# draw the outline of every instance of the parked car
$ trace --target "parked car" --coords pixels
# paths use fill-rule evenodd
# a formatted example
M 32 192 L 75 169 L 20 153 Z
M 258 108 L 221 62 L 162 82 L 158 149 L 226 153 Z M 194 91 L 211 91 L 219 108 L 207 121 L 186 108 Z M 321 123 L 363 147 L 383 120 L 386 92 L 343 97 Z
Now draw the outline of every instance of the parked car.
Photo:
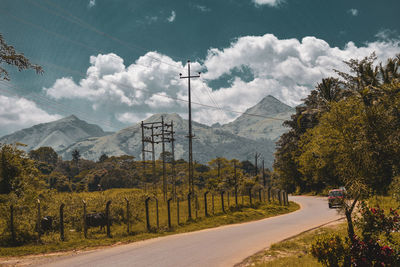
M 339 207 L 342 205 L 345 195 L 345 189 L 341 188 L 342 189 L 334 189 L 329 191 L 328 202 L 329 208 Z

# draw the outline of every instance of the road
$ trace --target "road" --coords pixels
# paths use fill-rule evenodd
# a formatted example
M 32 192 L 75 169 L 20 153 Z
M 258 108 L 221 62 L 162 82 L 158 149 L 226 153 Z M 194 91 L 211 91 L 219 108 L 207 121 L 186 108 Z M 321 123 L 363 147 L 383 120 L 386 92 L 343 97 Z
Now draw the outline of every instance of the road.
M 335 210 L 329 209 L 326 198 L 296 196 L 289 199 L 300 204 L 303 208 L 292 213 L 257 221 L 220 227 L 193 232 L 162 237 L 104 249 L 86 252 L 71 256 L 64 256 L 53 260 L 43 266 L 67 267 L 76 266 L 175 266 L 231 266 L 242 261 L 247 257 L 271 245 L 282 240 L 341 217 Z

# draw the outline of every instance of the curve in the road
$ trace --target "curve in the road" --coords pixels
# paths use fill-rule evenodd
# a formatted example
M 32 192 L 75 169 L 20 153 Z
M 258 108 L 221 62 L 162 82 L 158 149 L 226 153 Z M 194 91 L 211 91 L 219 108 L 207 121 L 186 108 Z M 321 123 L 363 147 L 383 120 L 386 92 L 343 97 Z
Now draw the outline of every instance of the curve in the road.
M 249 256 L 272 244 L 341 217 L 335 210 L 328 208 L 326 198 L 299 196 L 295 196 L 290 199 L 300 204 L 302 209 L 291 213 L 257 221 L 220 227 L 216 228 L 152 239 L 129 244 L 84 253 L 72 256 L 62 257 L 46 264 L 45 266 L 67 267 L 74 266 L 94 266 L 98 267 L 107 266 L 223 266 L 232 266 Z

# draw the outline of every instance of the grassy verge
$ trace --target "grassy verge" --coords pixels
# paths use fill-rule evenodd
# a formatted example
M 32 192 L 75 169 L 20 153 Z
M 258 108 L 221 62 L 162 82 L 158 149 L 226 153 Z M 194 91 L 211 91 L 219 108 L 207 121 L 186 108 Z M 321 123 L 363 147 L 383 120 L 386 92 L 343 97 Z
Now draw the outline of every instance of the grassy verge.
M 232 207 L 227 210 L 227 213 L 220 212 L 210 217 L 200 217 L 184 223 L 173 225 L 172 230 L 165 227 L 161 227 L 150 234 L 141 230 L 135 232 L 135 228 L 130 234 L 126 234 L 126 226 L 123 224 L 112 226 L 112 238 L 107 238 L 104 232 L 99 230 L 91 230 L 88 240 L 82 237 L 82 233 L 78 232 L 72 231 L 67 234 L 67 240 L 63 242 L 59 241 L 57 233 L 43 235 L 41 244 L 35 243 L 27 244 L 22 246 L 14 247 L 0 247 L 0 257 L 20 256 L 25 255 L 64 251 L 68 251 L 115 244 L 118 243 L 127 243 L 162 236 L 179 233 L 194 231 L 224 225 L 251 221 L 274 216 L 291 212 L 299 209 L 299 205 L 290 201 L 290 206 L 280 206 L 276 203 L 270 204 L 266 203 L 256 204 L 252 207 L 243 207 L 238 210 Z
M 288 240 L 274 244 L 268 249 L 260 252 L 248 258 L 243 262 L 237 265 L 241 267 L 247 266 L 266 267 L 291 266 L 324 266 L 311 256 L 309 252 L 311 245 L 318 236 L 335 233 L 345 237 L 347 234 L 347 224 L 345 223 L 335 224 L 307 232 Z M 376 196 L 371 198 L 367 201 L 370 206 L 379 206 L 388 212 L 390 208 L 399 208 L 399 203 L 394 198 L 385 196 Z M 399 235 L 395 235 L 394 237 L 400 245 L 400 232 Z
M 308 253 L 312 243 L 318 236 L 333 233 L 346 234 L 346 225 L 342 223 L 316 229 L 312 231 L 304 233 L 294 238 L 274 244 L 268 249 L 260 252 L 250 257 L 240 264 L 241 267 L 248 266 L 266 267 L 289 266 L 322 266 L 319 262 Z

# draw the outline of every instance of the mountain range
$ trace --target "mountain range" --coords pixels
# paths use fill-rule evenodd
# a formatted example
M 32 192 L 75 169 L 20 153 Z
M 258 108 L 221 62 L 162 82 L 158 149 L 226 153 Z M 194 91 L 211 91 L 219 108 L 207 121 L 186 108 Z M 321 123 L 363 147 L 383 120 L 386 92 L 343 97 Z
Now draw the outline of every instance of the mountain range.
M 283 120 L 287 120 L 294 113 L 294 109 L 271 96 L 267 96 L 254 106 L 250 108 L 235 120 L 227 124 L 209 126 L 195 122 L 192 123 L 195 136 L 193 140 L 193 159 L 201 163 L 205 163 L 216 157 L 235 158 L 241 160 L 253 160 L 255 152 L 262 153 L 267 167 L 271 167 L 273 162 L 273 154 L 275 150 L 275 143 L 279 136 L 287 130 L 282 124 Z M 106 133 L 99 126 L 85 122 L 72 114 L 71 116 L 52 122 L 40 124 L 31 127 L 0 138 L 0 143 L 25 143 L 27 151 L 44 146 L 50 146 L 64 159 L 71 159 L 72 150 L 78 149 L 83 158 L 97 161 L 103 153 L 109 156 L 132 155 L 141 160 L 142 150 L 142 135 L 140 123 L 123 129 L 114 133 Z M 167 124 L 173 121 L 175 134 L 175 159 L 188 159 L 188 141 L 186 137 L 188 130 L 188 121 L 176 114 L 154 114 L 143 122 L 161 121 L 161 116 Z M 161 153 L 161 144 L 155 145 L 156 157 Z M 171 151 L 170 145 L 166 144 L 166 151 Z

